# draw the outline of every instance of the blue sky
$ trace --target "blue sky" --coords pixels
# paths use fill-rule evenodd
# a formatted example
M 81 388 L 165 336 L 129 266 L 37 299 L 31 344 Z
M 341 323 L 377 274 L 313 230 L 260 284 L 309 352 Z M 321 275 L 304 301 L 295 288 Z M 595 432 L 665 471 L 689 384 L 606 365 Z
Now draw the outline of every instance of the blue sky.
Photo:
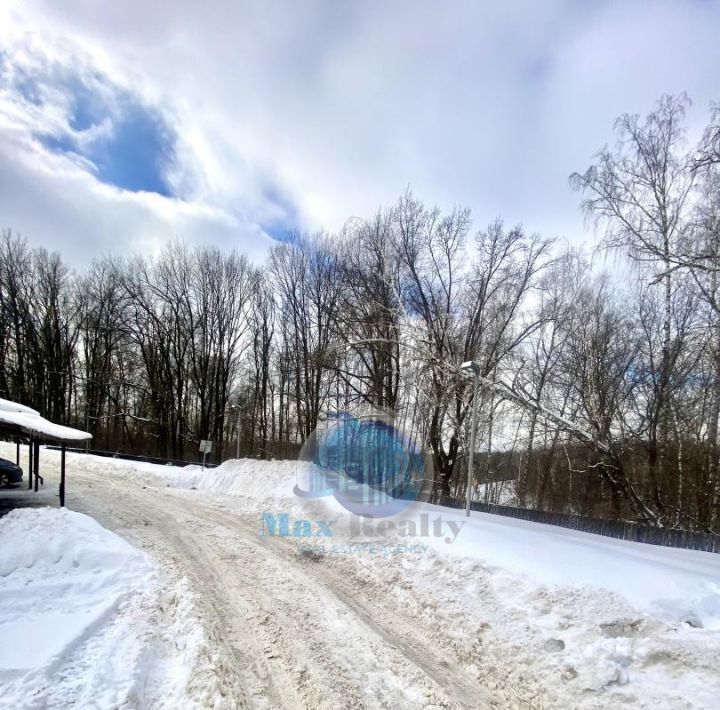
M 712 101 L 720 101 L 719 3 L 663 0 L 648 2 L 535 2 L 483 3 L 467 0 L 444 4 L 425 0 L 347 2 L 312 0 L 306 2 L 127 2 L 120 6 L 73 1 L 9 0 L 0 7 L 0 223 L 26 234 L 32 242 L 61 249 L 72 262 L 83 263 L 101 253 L 135 250 L 151 252 L 169 238 L 234 246 L 260 259 L 274 240 L 287 238 L 294 230 L 339 229 L 348 217 L 370 215 L 377 207 L 393 202 L 408 185 L 424 200 L 448 208 L 458 204 L 470 207 L 478 229 L 497 217 L 576 244 L 593 242 L 566 178 L 572 171 L 586 169 L 595 151 L 612 139 L 612 121 L 623 112 L 646 113 L 663 92 L 687 91 L 694 102 L 688 117 L 689 136 L 698 134 Z
M 115 119 L 112 132 L 105 138 L 90 142 L 86 148 L 78 146 L 81 154 L 96 166 L 98 179 L 108 184 L 130 191 L 149 191 L 168 197 L 173 195 L 165 180 L 166 165 L 170 162 L 175 139 L 172 129 L 164 123 L 162 116 L 127 97 L 121 109 L 120 115 Z M 70 123 L 77 131 L 90 130 L 95 123 L 87 123 L 92 120 L 79 103 Z
M 166 180 L 165 173 L 172 160 L 176 136 L 159 112 L 135 100 L 131 94 L 122 95 L 115 110 L 103 104 L 88 87 L 78 80 L 59 85 L 71 104 L 68 120 L 69 131 L 62 133 L 39 133 L 34 136 L 42 145 L 55 153 L 76 155 L 88 161 L 97 179 L 102 183 L 132 192 L 152 192 L 165 197 L 172 197 L 172 190 Z M 106 120 L 112 123 L 111 130 L 92 137 L 92 132 Z

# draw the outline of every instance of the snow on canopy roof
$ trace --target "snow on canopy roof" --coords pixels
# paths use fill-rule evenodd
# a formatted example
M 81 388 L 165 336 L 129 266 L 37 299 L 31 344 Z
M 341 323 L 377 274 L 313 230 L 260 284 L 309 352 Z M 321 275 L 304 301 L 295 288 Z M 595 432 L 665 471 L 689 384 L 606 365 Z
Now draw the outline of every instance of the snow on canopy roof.
M 39 417 L 39 412 L 27 406 L 4 399 L 0 398 L 0 411 L 19 412 L 30 414 L 38 415 Z
M 21 434 L 59 441 L 82 441 L 92 438 L 91 434 L 80 430 L 56 424 L 44 418 L 35 410 L 27 406 L 0 398 L 0 429 L 4 424 Z

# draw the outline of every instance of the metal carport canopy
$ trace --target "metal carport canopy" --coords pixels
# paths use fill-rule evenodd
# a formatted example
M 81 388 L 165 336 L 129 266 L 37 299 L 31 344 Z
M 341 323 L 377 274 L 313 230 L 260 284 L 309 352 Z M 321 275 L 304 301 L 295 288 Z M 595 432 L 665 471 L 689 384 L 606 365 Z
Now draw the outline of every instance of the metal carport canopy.
M 44 418 L 35 410 L 24 405 L 0 398 L 0 436 L 6 436 L 14 438 L 18 443 L 21 438 L 27 440 L 30 445 L 29 488 L 32 484 L 33 468 L 35 475 L 35 491 L 38 491 L 38 469 L 39 441 L 42 440 L 61 444 L 61 464 L 60 505 L 64 507 L 65 489 L 65 444 L 69 442 L 79 442 L 91 439 L 92 435 L 83 431 L 54 423 Z

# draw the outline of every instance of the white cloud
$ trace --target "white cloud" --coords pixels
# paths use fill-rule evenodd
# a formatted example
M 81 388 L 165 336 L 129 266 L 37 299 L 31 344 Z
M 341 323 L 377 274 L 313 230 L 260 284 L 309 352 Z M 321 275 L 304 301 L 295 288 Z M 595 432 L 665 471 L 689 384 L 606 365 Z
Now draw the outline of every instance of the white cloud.
M 53 227 L 63 250 L 96 237 L 104 249 L 173 236 L 237 244 L 257 252 L 264 248 L 261 225 L 284 220 L 284 202 L 295 206 L 297 227 L 337 229 L 348 216 L 367 214 L 411 185 L 420 196 L 447 206 L 457 203 L 471 206 L 478 226 L 499 215 L 535 230 L 579 240 L 588 236 L 566 179 L 571 171 L 587 167 L 594 151 L 611 138 L 612 119 L 623 111 L 646 112 L 662 92 L 687 89 L 696 102 L 690 121 L 692 129 L 704 120 L 710 99 L 720 99 L 716 78 L 720 66 L 719 3 L 661 2 L 649 7 L 641 2 L 579 4 L 560 0 L 543 3 L 329 2 L 126 3 L 36 2 L 9 5 L 0 23 L 11 28 L 3 42 L 15 49 L 39 44 L 54 62 L 85 62 L 162 110 L 178 135 L 177 155 L 168 178 L 182 201 L 130 194 L 104 187 L 74 166 L 73 178 L 21 141 L 4 147 L 0 168 L 2 221 L 44 241 Z M 46 203 L 53 223 L 36 207 Z M 10 182 L 15 202 L 4 192 Z
M 0 187 L 3 221 L 30 238 L 31 244 L 59 250 L 75 265 L 85 264 L 93 257 L 105 253 L 156 252 L 168 238 L 179 236 L 191 243 L 211 241 L 228 246 L 237 246 L 258 259 L 264 252 L 269 241 L 257 227 L 253 233 L 251 226 L 240 224 L 225 213 L 205 205 L 169 199 L 150 193 L 131 193 L 100 183 L 90 174 L 66 158 L 24 148 L 4 141 L 0 146 Z M 237 240 L 238 233 L 244 236 L 241 242 Z

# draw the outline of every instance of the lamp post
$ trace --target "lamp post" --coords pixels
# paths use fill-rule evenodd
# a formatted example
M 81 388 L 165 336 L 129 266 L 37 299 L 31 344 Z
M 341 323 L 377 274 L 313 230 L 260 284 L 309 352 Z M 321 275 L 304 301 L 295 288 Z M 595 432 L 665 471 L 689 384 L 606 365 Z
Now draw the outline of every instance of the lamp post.
M 235 416 L 236 445 L 236 459 L 240 459 L 240 445 L 241 423 L 241 412 L 239 404 L 234 404 L 230 406 L 230 410 Z
M 460 369 L 463 373 L 474 377 L 473 398 L 471 420 L 471 428 L 468 460 L 467 477 L 466 510 L 466 516 L 470 517 L 471 495 L 471 489 L 475 443 L 477 423 L 477 406 L 479 383 L 481 369 L 479 364 L 474 361 L 467 361 L 461 364 Z
M 241 428 L 241 424 L 240 415 L 238 412 L 238 416 L 236 426 L 236 459 L 240 460 L 240 446 Z

